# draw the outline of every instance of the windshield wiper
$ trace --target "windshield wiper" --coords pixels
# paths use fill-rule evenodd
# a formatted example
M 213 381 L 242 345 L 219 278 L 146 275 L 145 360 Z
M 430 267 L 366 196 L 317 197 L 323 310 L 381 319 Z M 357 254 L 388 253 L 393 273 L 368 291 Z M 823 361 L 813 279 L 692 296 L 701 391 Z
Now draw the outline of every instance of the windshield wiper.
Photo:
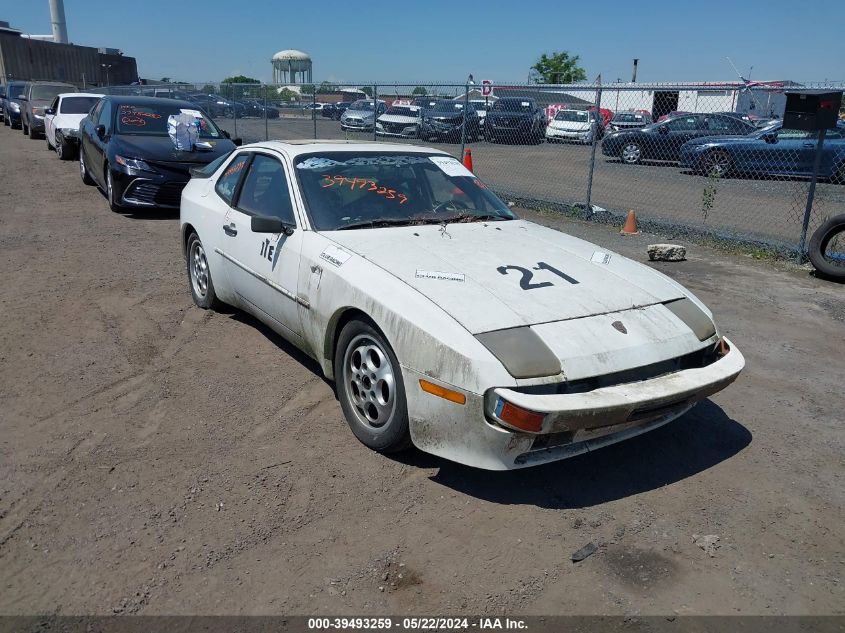
M 449 217 L 442 220 L 442 222 L 446 224 L 451 223 L 466 223 L 480 221 L 484 222 L 489 221 L 499 221 L 511 219 L 497 214 L 472 214 L 468 213 Z
M 364 228 L 378 228 L 394 226 L 408 226 L 428 224 L 440 224 L 444 222 L 440 219 L 428 218 L 397 218 L 393 219 L 379 219 L 357 222 L 349 224 L 339 227 L 334 230 L 346 230 Z

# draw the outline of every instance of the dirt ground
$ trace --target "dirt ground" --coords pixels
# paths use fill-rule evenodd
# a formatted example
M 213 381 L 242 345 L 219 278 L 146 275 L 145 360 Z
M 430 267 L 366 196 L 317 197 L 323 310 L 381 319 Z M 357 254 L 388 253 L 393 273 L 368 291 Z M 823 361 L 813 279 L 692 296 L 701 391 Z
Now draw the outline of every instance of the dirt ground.
M 636 439 L 564 462 L 511 473 L 479 472 L 413 451 L 396 458 L 372 453 L 355 440 L 316 365 L 243 313 L 206 313 L 191 304 L 174 215 L 115 215 L 95 188 L 81 185 L 76 162 L 62 163 L 39 142 L 0 127 L 0 613 L 7 614 L 663 614 L 845 614 L 845 464 L 843 460 L 845 287 L 823 282 L 802 271 L 691 246 L 688 262 L 658 265 L 713 307 L 721 327 L 745 353 L 748 367 L 735 384 L 672 424 Z M 609 228 L 544 216 L 531 217 L 639 259 L 652 236 L 622 238 Z M 571 563 L 570 554 L 592 541 L 599 550 L 581 563 Z M 719 536 L 711 555 L 692 541 L 695 535 Z

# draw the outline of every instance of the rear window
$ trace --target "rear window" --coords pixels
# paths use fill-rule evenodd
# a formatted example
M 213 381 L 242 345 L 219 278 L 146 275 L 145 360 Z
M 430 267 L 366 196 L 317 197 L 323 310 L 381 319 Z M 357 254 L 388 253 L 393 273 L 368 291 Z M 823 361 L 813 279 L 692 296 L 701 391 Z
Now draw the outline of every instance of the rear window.
M 589 121 L 590 117 L 589 113 L 585 111 L 567 110 L 560 110 L 555 116 L 555 121 L 581 122 L 585 123 Z
M 645 121 L 644 115 L 640 113 L 620 113 L 615 116 L 613 120 L 616 122 L 630 123 L 641 122 Z
M 61 100 L 60 107 L 60 113 L 65 114 L 87 114 L 95 104 L 99 101 L 100 97 L 66 97 Z
M 529 100 L 515 99 L 501 99 L 492 105 L 492 110 L 500 111 L 523 112 L 530 112 L 534 109 L 533 102 Z
M 394 115 L 412 117 L 416 117 L 418 114 L 418 110 L 412 108 L 407 106 L 395 106 L 387 109 L 386 114 L 390 115 Z
M 30 100 L 51 100 L 61 93 L 72 92 L 78 91 L 72 86 L 64 85 L 38 84 L 32 86 Z

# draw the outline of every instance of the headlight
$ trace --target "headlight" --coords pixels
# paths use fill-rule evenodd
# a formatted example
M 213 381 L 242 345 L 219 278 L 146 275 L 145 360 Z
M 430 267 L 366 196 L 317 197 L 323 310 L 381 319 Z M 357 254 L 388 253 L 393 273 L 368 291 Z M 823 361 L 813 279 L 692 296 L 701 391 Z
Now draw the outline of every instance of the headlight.
M 223 101 L 217 101 L 216 104 L 221 105 L 227 105 L 227 103 Z
M 561 365 L 560 361 L 544 342 L 529 326 L 520 327 L 484 333 L 476 335 L 476 339 L 496 357 L 514 378 L 531 378 L 555 375 L 561 373 Z
M 33 114 L 36 115 L 43 115 L 44 113 L 45 108 L 41 107 L 33 107 Z
M 140 159 L 132 158 L 127 158 L 116 154 L 115 159 L 116 163 L 128 169 L 132 169 L 142 171 L 154 172 L 155 170 L 144 161 Z
M 10 102 L 10 106 L 12 110 L 16 112 L 20 112 L 20 107 L 19 103 L 15 102 Z
M 74 128 L 60 128 L 59 130 L 64 137 L 71 137 L 76 138 L 78 135 L 78 129 Z

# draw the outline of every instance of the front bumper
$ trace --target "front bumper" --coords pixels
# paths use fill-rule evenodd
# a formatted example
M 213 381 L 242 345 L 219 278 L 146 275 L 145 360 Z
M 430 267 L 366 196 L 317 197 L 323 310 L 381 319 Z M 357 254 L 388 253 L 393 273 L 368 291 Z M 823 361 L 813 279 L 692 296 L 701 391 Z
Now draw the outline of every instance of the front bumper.
M 364 131 L 373 131 L 374 123 L 371 121 L 361 121 L 354 119 L 349 119 L 345 120 L 341 119 L 341 127 L 343 130 Z
M 483 396 L 469 393 L 464 407 L 423 393 L 413 385 L 421 376 L 406 371 L 405 382 L 408 394 L 412 438 L 417 448 L 463 464 L 490 470 L 510 470 L 565 459 L 630 438 L 661 426 L 684 414 L 698 402 L 726 387 L 739 375 L 745 364 L 744 356 L 725 338 L 729 351 L 716 361 L 704 367 L 684 370 L 645 380 L 611 386 L 581 393 L 542 395 L 523 393 L 506 388 L 492 388 Z M 496 418 L 494 404 L 500 397 L 519 407 L 546 414 L 541 433 L 529 433 L 511 428 Z
M 43 115 L 33 115 L 30 120 L 29 127 L 34 132 L 44 133 L 45 129 L 45 123 Z
M 580 130 L 567 130 L 547 127 L 545 134 L 546 138 L 568 140 L 584 142 L 586 143 L 591 142 L 593 137 L 592 132 Z
M 130 174 L 120 171 L 112 170 L 112 174 L 115 197 L 122 207 L 133 208 L 146 208 L 179 209 L 181 200 L 181 194 L 189 179 L 176 179 L 152 173 L 142 172 L 135 174 Z

